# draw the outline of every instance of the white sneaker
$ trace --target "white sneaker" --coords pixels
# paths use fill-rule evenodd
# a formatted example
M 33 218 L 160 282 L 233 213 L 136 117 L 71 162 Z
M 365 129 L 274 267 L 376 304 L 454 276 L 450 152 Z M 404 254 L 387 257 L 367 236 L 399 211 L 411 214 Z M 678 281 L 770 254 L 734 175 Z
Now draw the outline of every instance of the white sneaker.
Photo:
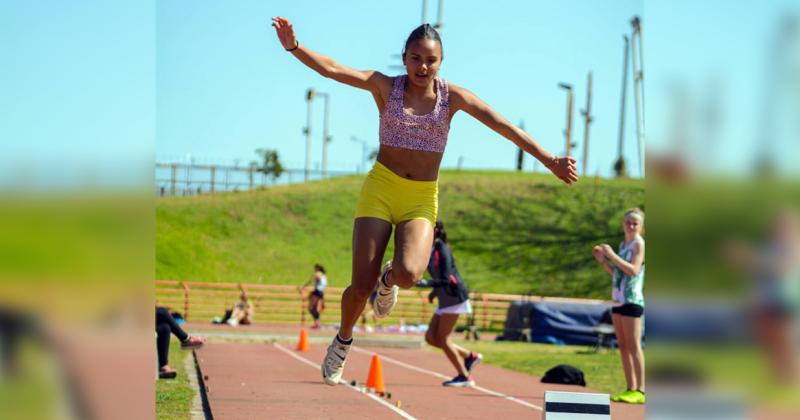
M 391 269 L 391 261 L 388 261 L 384 267 L 383 272 L 379 280 L 379 284 L 377 296 L 373 302 L 373 307 L 375 318 L 383 318 L 389 315 L 389 314 L 397 302 L 399 292 L 399 288 L 396 284 L 388 288 L 385 286 L 383 280 L 388 274 Z
M 337 334 L 328 348 L 326 356 L 321 366 L 322 376 L 325 383 L 332 386 L 337 385 L 341 379 L 347 355 L 351 346 L 351 345 L 342 344 L 338 339 L 338 334 Z

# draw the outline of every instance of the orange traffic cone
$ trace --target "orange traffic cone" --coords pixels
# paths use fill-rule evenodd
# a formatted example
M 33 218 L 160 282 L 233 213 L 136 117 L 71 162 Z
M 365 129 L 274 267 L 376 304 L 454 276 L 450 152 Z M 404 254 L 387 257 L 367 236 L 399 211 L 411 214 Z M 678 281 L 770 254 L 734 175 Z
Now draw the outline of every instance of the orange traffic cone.
M 301 329 L 300 334 L 299 341 L 297 345 L 297 350 L 302 352 L 306 352 L 309 350 L 309 346 L 307 332 L 305 329 Z
M 376 393 L 381 393 L 385 392 L 385 388 L 382 370 L 381 362 L 379 357 L 376 353 L 372 358 L 367 381 L 366 384 L 367 388 L 373 388 Z

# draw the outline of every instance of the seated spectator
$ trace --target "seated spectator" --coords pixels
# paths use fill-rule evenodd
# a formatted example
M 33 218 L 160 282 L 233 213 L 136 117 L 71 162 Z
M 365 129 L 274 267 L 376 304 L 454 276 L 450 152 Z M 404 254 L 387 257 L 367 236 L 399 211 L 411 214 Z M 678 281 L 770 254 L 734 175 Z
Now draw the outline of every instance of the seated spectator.
M 254 314 L 254 306 L 249 300 L 245 292 L 242 291 L 239 302 L 235 303 L 232 308 L 226 311 L 224 318 L 217 317 L 211 322 L 218 324 L 226 323 L 231 326 L 246 325 L 251 325 Z
M 156 307 L 156 325 L 159 374 L 159 379 L 172 379 L 177 376 L 176 372 L 168 365 L 168 359 L 170 334 L 174 334 L 181 342 L 181 347 L 185 349 L 192 349 L 201 347 L 205 341 L 204 337 L 188 335 L 178 324 L 167 309 L 163 307 Z

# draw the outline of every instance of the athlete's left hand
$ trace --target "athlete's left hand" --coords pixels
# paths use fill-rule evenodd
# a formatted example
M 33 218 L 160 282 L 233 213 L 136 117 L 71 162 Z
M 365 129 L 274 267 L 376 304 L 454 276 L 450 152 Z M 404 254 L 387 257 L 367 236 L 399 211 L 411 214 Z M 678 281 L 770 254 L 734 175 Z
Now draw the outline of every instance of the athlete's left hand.
M 601 246 L 606 257 L 609 257 L 615 254 L 614 250 L 613 249 L 610 245 L 606 244 L 602 244 Z
M 578 177 L 575 164 L 576 162 L 575 158 L 567 156 L 568 157 L 554 157 L 552 161 L 544 163 L 545 165 L 551 172 L 568 185 L 578 181 Z
M 285 17 L 272 17 L 272 26 L 276 29 L 276 33 L 284 49 L 288 50 L 294 48 L 299 45 L 296 38 L 293 28 L 293 26 Z

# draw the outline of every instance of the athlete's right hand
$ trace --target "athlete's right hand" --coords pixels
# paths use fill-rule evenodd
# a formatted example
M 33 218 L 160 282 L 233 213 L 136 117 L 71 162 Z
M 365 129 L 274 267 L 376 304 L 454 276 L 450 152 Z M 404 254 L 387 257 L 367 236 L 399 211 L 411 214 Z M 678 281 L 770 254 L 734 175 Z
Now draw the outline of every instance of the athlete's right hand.
M 272 17 L 272 25 L 276 30 L 277 35 L 284 49 L 291 49 L 298 45 L 297 40 L 294 33 L 292 24 L 284 17 Z

